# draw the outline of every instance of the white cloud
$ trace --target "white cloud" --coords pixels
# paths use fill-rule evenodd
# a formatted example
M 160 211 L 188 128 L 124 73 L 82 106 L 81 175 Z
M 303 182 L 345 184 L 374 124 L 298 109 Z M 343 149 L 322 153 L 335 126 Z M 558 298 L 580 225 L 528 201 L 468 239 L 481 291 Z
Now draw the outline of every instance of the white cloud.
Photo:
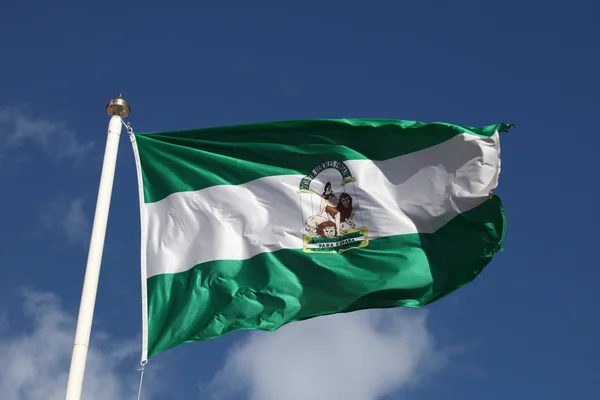
M 433 337 L 426 327 L 427 314 L 421 311 L 400 309 L 387 310 L 368 310 L 346 314 L 330 315 L 287 325 L 272 333 L 258 332 L 251 334 L 247 340 L 231 350 L 223 367 L 217 374 L 209 387 L 214 399 L 231 398 L 241 392 L 250 400 L 339 400 L 374 400 L 417 384 L 426 376 L 443 366 L 446 361 L 446 353 L 438 348 Z
M 76 199 L 70 202 L 63 225 L 63 229 L 67 236 L 67 239 L 72 242 L 87 243 L 89 235 L 90 224 L 83 210 L 83 199 Z
M 78 161 L 84 160 L 93 148 L 93 142 L 81 142 L 66 123 L 32 116 L 24 107 L 5 106 L 0 109 L 0 148 L 11 149 L 21 147 L 29 143 L 36 146 L 45 153 L 57 159 L 69 158 Z
M 46 208 L 42 213 L 41 217 L 44 228 L 48 230 L 59 231 L 65 235 L 68 242 L 72 244 L 86 245 L 89 244 L 91 223 L 85 213 L 83 207 L 84 201 L 80 198 L 71 200 L 65 201 L 56 200 L 47 204 Z
M 63 400 L 64 398 L 74 336 L 75 318 L 63 311 L 56 296 L 52 294 L 27 291 L 24 297 L 24 316 L 32 320 L 31 328 L 28 332 L 17 334 L 0 334 L 0 363 L 2 370 L 0 377 L 0 399 L 5 400 Z M 140 353 L 139 340 L 131 341 L 118 340 L 103 333 L 93 332 L 88 358 L 82 398 L 93 400 L 115 400 L 136 398 L 139 375 L 135 368 L 137 357 Z M 144 399 L 150 398 L 145 394 Z

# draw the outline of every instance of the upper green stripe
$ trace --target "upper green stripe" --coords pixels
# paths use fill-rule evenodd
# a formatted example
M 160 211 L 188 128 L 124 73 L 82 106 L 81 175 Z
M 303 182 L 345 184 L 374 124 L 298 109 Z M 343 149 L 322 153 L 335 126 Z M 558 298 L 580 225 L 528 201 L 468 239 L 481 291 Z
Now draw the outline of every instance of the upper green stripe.
M 371 119 L 342 119 L 338 120 L 311 120 L 289 121 L 219 127 L 176 132 L 135 134 L 143 177 L 144 199 L 146 203 L 156 202 L 175 192 L 193 191 L 216 185 L 236 185 L 267 176 L 291 174 L 307 175 L 319 162 L 335 159 L 343 161 L 361 159 L 384 160 L 416 151 L 441 143 L 462 132 L 489 138 L 498 130 L 507 130 L 510 126 L 503 124 L 493 125 L 476 128 L 445 123 L 424 123 L 415 121 Z
M 406 306 L 419 307 L 431 303 L 470 282 L 479 274 L 501 247 L 505 229 L 505 219 L 500 199 L 494 196 L 479 206 L 458 216 L 434 233 L 401 235 L 371 240 L 366 248 L 352 250 L 339 254 L 312 254 L 290 249 L 260 254 L 247 260 L 218 260 L 207 262 L 181 273 L 156 275 L 147 280 L 149 328 L 148 335 L 149 357 L 182 343 L 211 339 L 240 329 L 256 329 L 272 331 L 290 322 L 328 314 L 364 309 Z

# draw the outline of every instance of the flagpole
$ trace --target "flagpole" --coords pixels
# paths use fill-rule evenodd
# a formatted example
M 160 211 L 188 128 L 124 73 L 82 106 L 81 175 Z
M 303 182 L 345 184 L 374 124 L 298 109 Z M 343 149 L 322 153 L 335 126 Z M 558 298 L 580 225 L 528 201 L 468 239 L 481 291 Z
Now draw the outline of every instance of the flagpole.
M 130 105 L 120 94 L 106 104 L 107 113 L 111 116 L 108 129 L 107 138 L 94 218 L 88 255 L 74 342 L 65 398 L 67 400 L 80 400 L 82 389 L 95 304 L 108 217 L 116 164 L 120 136 L 122 129 L 122 119 L 128 116 L 130 112 Z

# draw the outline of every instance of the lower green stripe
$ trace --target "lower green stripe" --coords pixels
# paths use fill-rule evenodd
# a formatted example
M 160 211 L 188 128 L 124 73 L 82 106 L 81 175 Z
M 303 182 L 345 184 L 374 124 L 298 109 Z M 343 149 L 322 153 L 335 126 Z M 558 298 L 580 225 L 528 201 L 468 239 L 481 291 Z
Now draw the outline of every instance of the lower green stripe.
M 253 329 L 272 331 L 287 323 L 322 315 L 370 308 L 419 307 L 431 303 L 473 280 L 490 261 L 494 253 L 500 249 L 504 233 L 505 223 L 502 205 L 498 197 L 493 197 L 480 206 L 458 216 L 435 233 L 402 235 L 372 240 L 367 247 L 348 251 L 341 254 L 312 254 L 297 250 L 282 250 L 271 253 L 264 253 L 247 260 L 221 260 L 200 264 L 186 272 L 153 276 L 147 280 L 149 321 L 148 356 L 151 357 L 167 349 L 183 343 L 211 339 L 236 330 Z

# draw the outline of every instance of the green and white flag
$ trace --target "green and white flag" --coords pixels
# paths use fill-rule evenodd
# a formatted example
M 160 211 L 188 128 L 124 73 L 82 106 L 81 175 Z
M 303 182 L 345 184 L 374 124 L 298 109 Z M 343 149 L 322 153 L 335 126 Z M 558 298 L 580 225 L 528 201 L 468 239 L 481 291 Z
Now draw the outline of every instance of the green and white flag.
M 142 252 L 143 359 L 183 343 L 211 339 L 239 329 L 274 330 L 287 323 L 323 315 L 363 309 L 426 305 L 473 281 L 500 248 L 506 226 L 501 201 L 491 192 L 497 187 L 500 168 L 499 133 L 511 127 L 503 124 L 475 128 L 444 123 L 427 123 L 397 120 L 346 119 L 293 121 L 222 127 L 178 132 L 135 134 L 134 144 L 140 192 Z

